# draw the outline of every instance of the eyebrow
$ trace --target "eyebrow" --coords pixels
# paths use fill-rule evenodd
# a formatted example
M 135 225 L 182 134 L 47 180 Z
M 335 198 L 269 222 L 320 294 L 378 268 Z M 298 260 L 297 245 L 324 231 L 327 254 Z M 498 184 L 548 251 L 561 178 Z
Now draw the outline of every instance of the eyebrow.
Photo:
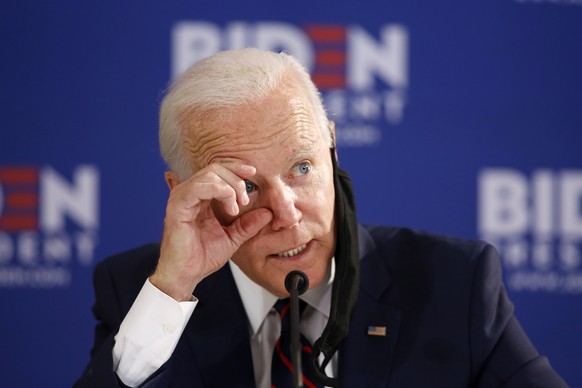
M 208 164 L 215 163 L 221 164 L 237 162 L 241 162 L 247 164 L 249 162 L 245 160 L 240 158 L 230 157 L 222 157 L 218 156 L 220 157 L 215 157 L 211 159 L 208 163 Z
M 290 162 L 296 161 L 296 160 L 300 159 L 309 158 L 314 155 L 314 151 L 312 146 L 310 149 L 306 150 L 302 150 L 295 154 L 287 160 Z

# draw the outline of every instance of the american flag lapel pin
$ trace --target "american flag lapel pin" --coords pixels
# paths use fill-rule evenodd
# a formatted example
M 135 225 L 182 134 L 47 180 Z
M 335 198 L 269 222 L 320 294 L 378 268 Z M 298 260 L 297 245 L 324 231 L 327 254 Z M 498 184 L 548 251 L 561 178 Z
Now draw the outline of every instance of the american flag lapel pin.
M 370 336 L 378 336 L 385 337 L 387 333 L 387 327 L 385 326 L 368 326 L 367 333 Z

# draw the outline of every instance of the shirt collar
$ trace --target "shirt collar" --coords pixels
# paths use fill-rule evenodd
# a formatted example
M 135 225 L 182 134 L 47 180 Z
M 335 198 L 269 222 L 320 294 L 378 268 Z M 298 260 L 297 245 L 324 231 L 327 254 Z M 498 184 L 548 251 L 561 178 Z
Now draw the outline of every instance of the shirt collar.
M 252 332 L 252 336 L 256 334 L 260 328 L 265 318 L 275 303 L 279 298 L 252 280 L 230 259 L 229 264 L 251 326 Z M 335 275 L 335 259 L 332 257 L 330 268 L 324 280 L 320 285 L 305 292 L 300 298 L 319 312 L 328 318 L 331 304 L 331 297 L 332 285 Z

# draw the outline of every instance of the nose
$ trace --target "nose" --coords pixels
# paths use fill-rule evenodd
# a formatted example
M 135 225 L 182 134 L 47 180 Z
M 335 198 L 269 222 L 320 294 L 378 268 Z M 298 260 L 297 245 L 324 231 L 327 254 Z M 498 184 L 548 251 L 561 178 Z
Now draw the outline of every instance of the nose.
M 297 195 L 293 188 L 283 182 L 281 182 L 268 188 L 263 194 L 263 206 L 271 210 L 273 214 L 273 219 L 271 223 L 271 226 L 274 231 L 290 228 L 299 223 L 302 217 L 301 211 L 296 207 Z

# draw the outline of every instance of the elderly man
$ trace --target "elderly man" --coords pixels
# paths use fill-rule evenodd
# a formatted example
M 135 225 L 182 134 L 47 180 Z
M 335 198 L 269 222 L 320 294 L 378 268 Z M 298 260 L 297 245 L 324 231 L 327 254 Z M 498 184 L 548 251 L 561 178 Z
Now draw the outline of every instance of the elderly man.
M 349 177 L 336 165 L 333 124 L 328 121 L 317 91 L 305 69 L 289 55 L 246 49 L 219 53 L 194 65 L 174 83 L 162 104 L 160 115 L 160 141 L 162 153 L 171 170 L 165 174 L 170 191 L 161 244 L 145 246 L 102 261 L 95 270 L 96 303 L 93 310 L 98 320 L 91 360 L 77 386 L 285 387 L 279 369 L 281 328 L 284 314 L 276 302 L 289 296 L 283 281 L 291 270 L 300 270 L 308 276 L 311 288 L 301 297 L 307 304 L 301 318 L 301 332 L 314 346 L 311 363 L 305 364 L 303 382 L 308 386 L 339 385 L 347 387 L 468 387 L 555 387 L 566 386 L 544 357 L 540 357 L 518 324 L 502 284 L 496 252 L 486 244 L 445 238 L 401 229 L 356 225 Z

